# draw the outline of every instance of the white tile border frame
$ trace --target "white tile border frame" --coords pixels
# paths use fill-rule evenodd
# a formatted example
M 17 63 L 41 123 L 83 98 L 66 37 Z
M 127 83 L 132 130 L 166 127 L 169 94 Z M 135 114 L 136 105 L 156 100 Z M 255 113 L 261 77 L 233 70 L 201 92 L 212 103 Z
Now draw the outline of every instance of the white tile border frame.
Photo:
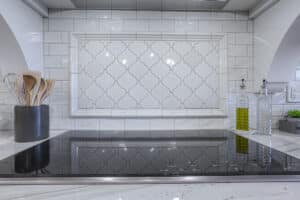
M 227 117 L 227 108 L 226 106 L 228 90 L 227 88 L 228 82 L 227 59 L 227 38 L 226 34 L 174 34 L 170 33 L 166 34 L 152 33 L 150 32 L 144 33 L 104 34 L 94 33 L 82 33 L 72 32 L 70 38 L 71 42 L 70 49 L 70 75 L 71 79 L 70 84 L 71 91 L 70 100 L 70 113 L 71 117 L 96 117 L 125 118 L 132 117 L 130 118 L 143 117 L 147 118 L 176 117 L 186 117 L 190 118 L 197 117 L 209 118 L 222 117 Z M 152 109 L 132 109 L 128 110 L 108 109 L 98 109 L 88 110 L 78 109 L 78 95 L 77 91 L 78 85 L 77 77 L 78 73 L 78 40 L 81 38 L 101 38 L 110 39 L 125 38 L 132 38 L 137 40 L 146 38 L 155 40 L 159 39 L 170 40 L 168 39 L 185 40 L 218 40 L 220 43 L 220 61 L 219 82 L 220 90 L 219 109 L 178 109 L 174 110 Z

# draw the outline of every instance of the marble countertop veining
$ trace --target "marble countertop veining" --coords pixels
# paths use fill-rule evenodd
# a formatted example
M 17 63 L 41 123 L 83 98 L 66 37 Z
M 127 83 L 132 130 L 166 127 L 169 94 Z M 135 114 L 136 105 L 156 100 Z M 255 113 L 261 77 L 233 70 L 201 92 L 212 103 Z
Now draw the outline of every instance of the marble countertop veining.
M 300 159 L 300 135 L 284 132 L 280 131 L 276 129 L 272 131 L 272 135 L 271 136 L 267 135 L 261 135 L 253 134 L 253 132 L 236 132 L 235 130 L 235 134 L 239 135 L 261 144 L 272 148 L 279 151 L 287 154 L 296 158 Z

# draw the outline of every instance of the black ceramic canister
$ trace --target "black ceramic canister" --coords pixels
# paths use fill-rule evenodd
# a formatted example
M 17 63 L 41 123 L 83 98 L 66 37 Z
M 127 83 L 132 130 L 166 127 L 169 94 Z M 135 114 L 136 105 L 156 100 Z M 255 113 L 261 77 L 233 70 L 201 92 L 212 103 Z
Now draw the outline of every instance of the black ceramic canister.
M 38 106 L 15 106 L 14 112 L 15 116 L 14 124 L 15 126 L 15 141 L 18 142 L 27 142 L 36 141 L 48 138 L 49 136 L 49 106 L 47 105 L 42 105 Z

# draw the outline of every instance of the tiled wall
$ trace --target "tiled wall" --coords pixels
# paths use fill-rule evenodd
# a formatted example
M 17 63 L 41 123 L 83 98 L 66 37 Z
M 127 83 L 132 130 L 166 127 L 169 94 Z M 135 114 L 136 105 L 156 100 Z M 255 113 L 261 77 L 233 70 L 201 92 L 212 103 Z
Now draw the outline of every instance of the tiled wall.
M 44 70 L 46 77 L 56 79 L 57 81 L 54 93 L 49 99 L 51 107 L 51 127 L 54 129 L 101 129 L 105 130 L 114 129 L 148 129 L 152 130 L 169 129 L 207 129 L 228 128 L 228 119 L 220 118 L 139 118 L 70 118 L 70 54 L 69 50 L 70 44 L 70 33 L 74 32 L 89 33 L 174 33 L 214 34 L 225 34 L 227 38 L 228 90 L 229 95 L 237 92 L 240 78 L 244 78 L 247 80 L 249 92 L 252 90 L 253 78 L 253 22 L 249 20 L 247 15 L 243 13 L 189 12 L 173 12 L 129 11 L 92 11 L 94 10 L 82 11 L 77 10 L 71 11 L 61 11 L 58 10 L 50 12 L 50 17 L 44 19 Z
M 286 116 L 288 111 L 291 110 L 297 109 L 300 110 L 300 103 L 296 102 L 297 103 L 288 103 L 287 100 L 287 96 L 286 92 L 280 92 L 282 93 L 278 93 L 272 96 L 272 117 L 273 115 L 272 122 L 272 127 L 274 128 L 278 128 L 279 126 L 278 120 L 279 120 Z
M 164 35 L 164 38 L 156 34 L 125 34 L 116 36 L 112 34 L 104 35 L 99 34 L 95 35 L 79 34 L 74 37 L 75 46 L 71 52 L 75 53 L 74 58 L 78 62 L 71 62 L 74 72 L 73 81 L 77 83 L 78 87 L 74 92 L 78 93 L 78 109 L 88 110 L 101 109 L 143 110 L 156 109 L 180 109 L 219 108 L 219 98 L 220 52 L 220 38 L 215 39 L 208 37 L 203 38 L 194 36 L 186 36 L 183 41 L 179 35 Z

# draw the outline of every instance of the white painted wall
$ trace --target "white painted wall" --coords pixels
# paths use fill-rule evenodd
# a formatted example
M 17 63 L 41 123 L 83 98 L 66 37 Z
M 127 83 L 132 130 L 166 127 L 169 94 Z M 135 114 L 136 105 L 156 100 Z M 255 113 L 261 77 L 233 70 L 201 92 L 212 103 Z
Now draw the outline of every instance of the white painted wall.
M 23 71 L 24 69 L 43 70 L 43 44 L 42 40 L 43 24 L 43 18 L 25 4 L 24 4 L 22 0 L 0 0 L 0 68 L 2 73 Z M 15 98 L 8 92 L 6 87 L 3 85 L 1 79 L 0 86 L 0 129 L 13 129 L 13 108 L 16 103 Z
M 281 42 L 288 30 L 300 13 L 300 0 L 282 0 L 276 4 L 264 13 L 254 20 L 254 55 L 255 85 L 258 89 L 262 79 L 267 78 L 270 71 L 270 68 L 273 61 L 274 57 Z
M 273 62 L 271 66 L 269 75 L 268 79 L 271 81 L 283 82 L 281 81 L 287 82 L 295 80 L 296 67 L 300 67 L 300 17 L 298 17 L 283 39 L 277 52 L 275 55 Z
M 43 71 L 43 45 L 42 43 L 43 21 L 42 17 L 26 5 L 20 0 L 0 0 L 0 13 L 3 17 L 12 31 L 20 46 L 24 55 L 28 68 L 35 70 Z
M 2 16 L 0 14 L 0 63 L 0 67 L 1 71 L 0 72 L 2 75 L 6 74 L 10 72 L 19 72 L 26 69 L 27 64 L 26 63 L 23 53 L 16 39 Z

